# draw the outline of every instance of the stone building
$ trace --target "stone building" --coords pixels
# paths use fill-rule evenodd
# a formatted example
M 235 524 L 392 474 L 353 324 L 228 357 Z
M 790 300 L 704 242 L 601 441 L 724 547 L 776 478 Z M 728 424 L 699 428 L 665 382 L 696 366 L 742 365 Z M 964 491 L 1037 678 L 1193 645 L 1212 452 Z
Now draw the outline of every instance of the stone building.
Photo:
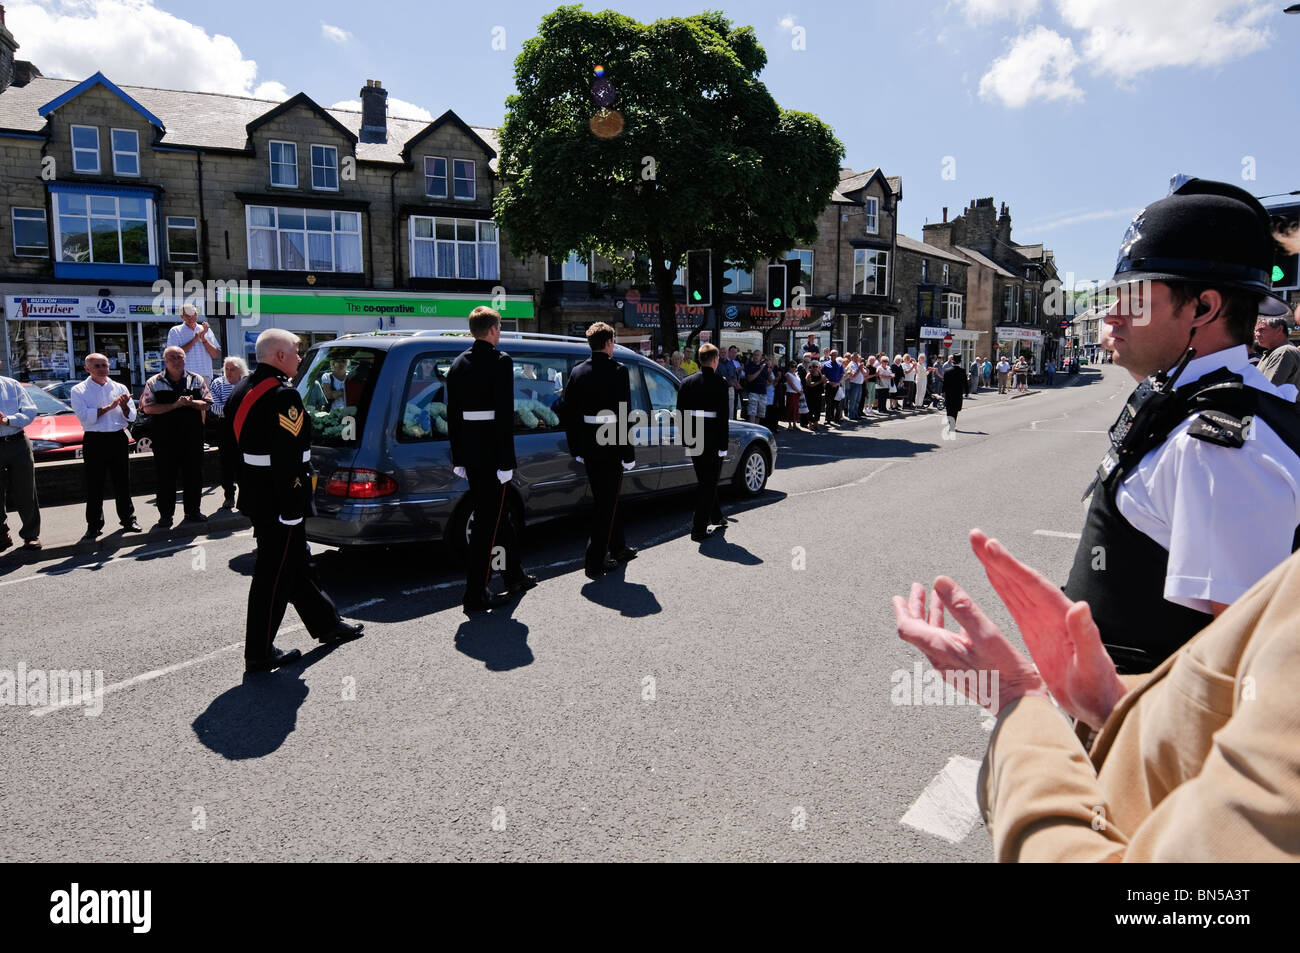
M 1024 353 L 1038 372 L 1049 357 L 1059 361 L 1065 332 L 1058 327 L 1059 318 L 1043 313 L 1044 285 L 1058 280 L 1054 254 L 1042 245 L 1019 245 L 1012 240 L 1011 212 L 1005 203 L 995 212 L 993 197 L 974 199 L 961 214 L 950 220 L 945 207 L 941 221 L 923 226 L 924 243 L 957 253 L 973 263 L 968 279 L 967 328 L 989 331 L 992 344 L 1010 357 Z
M 930 356 L 961 353 L 968 362 L 987 350 L 989 339 L 987 331 L 970 327 L 966 313 L 968 273 L 977 269 L 970 260 L 953 251 L 936 247 L 898 234 L 897 293 L 900 299 L 898 320 L 903 330 L 904 347 L 910 353 L 924 353 Z M 942 341 L 950 334 L 953 340 L 952 348 L 945 348 Z

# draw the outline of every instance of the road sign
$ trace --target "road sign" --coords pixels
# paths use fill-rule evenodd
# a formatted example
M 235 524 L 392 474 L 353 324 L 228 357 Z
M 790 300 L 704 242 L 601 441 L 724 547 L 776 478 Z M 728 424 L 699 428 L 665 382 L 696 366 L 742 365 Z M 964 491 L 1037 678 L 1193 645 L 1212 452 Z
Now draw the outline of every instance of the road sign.
M 943 344 L 945 348 L 951 348 L 953 341 L 953 336 L 949 333 L 944 336 L 943 340 Z

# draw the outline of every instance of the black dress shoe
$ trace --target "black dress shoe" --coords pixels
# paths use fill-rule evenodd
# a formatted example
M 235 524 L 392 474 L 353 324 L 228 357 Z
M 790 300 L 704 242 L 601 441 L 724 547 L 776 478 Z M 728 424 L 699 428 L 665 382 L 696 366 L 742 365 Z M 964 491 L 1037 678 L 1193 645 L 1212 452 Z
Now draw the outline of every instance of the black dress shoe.
M 96 538 L 101 535 L 104 525 L 102 521 L 88 525 L 86 532 L 83 538 L 88 540 Z
M 597 579 L 606 574 L 617 569 L 620 564 L 616 559 L 606 556 L 599 566 L 587 565 L 585 568 L 585 574 L 592 579 Z
M 511 594 L 517 594 L 525 592 L 535 588 L 538 584 L 538 577 L 527 574 L 523 574 L 517 579 L 507 583 L 506 593 Z
M 131 520 L 123 524 L 122 525 L 122 531 L 129 533 L 140 533 L 144 531 L 136 519 L 132 518 Z
M 325 643 L 330 643 L 348 641 L 361 637 L 363 633 L 364 624 L 360 623 L 350 623 L 340 618 L 333 629 L 321 635 L 312 636 L 318 641 Z
M 157 529 L 171 529 L 173 526 L 173 516 L 167 516 L 161 517 L 155 527 Z
M 184 516 L 183 522 L 208 522 L 208 517 L 200 512 L 190 514 L 188 513 Z
M 626 547 L 621 550 L 612 554 L 614 559 L 621 563 L 625 563 L 636 558 L 639 552 L 637 548 L 631 547 Z
M 297 649 L 285 651 L 272 646 L 271 655 L 258 659 L 246 659 L 246 672 L 265 672 L 288 664 L 301 658 L 301 652 Z
M 462 609 L 467 614 L 487 611 L 503 604 L 503 600 L 500 596 L 485 589 L 481 594 L 473 598 L 468 597 L 462 600 Z
M 232 495 L 227 495 L 224 500 L 221 509 L 226 509 L 231 510 L 235 509 L 235 497 Z
M 692 532 L 690 537 L 692 541 L 699 542 L 705 541 L 713 535 L 713 529 L 707 529 L 702 533 Z

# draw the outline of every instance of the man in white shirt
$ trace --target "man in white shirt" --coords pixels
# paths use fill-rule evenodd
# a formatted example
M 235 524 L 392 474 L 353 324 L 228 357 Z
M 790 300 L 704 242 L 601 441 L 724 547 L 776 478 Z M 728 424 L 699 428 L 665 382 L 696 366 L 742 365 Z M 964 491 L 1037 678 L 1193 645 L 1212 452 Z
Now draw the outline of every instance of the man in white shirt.
M 127 387 L 108 378 L 109 362 L 105 355 L 93 352 L 84 360 L 88 378 L 72 387 L 70 403 L 83 428 L 83 467 L 86 484 L 86 539 L 93 539 L 99 535 L 104 525 L 103 506 L 105 476 L 111 475 L 119 521 L 124 532 L 140 532 L 130 492 L 127 426 L 138 414 Z
M 186 370 L 204 378 L 204 383 L 210 385 L 213 378 L 213 359 L 221 356 L 219 342 L 206 321 L 199 324 L 195 305 L 187 304 L 182 307 L 181 315 L 184 323 L 172 327 L 169 331 L 166 346 L 180 347 L 184 352 Z
M 1001 356 L 996 366 L 996 371 L 998 379 L 998 393 L 1003 394 L 1008 393 L 1008 377 L 1011 370 L 1011 365 L 1007 360 L 1005 356 Z

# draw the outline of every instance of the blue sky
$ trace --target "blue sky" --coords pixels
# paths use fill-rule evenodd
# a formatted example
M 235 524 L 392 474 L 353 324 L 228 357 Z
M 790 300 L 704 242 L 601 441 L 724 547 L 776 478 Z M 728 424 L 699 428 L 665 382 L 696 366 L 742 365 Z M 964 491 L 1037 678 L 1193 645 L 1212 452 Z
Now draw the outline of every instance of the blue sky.
M 1284 0 L 957 0 L 945 3 L 785 2 L 721 6 L 733 21 L 753 26 L 770 59 L 762 78 L 781 106 L 814 112 L 834 128 L 854 169 L 878 166 L 904 180 L 903 231 L 920 239 L 921 225 L 988 195 L 1011 206 L 1016 242 L 1043 242 L 1056 252 L 1059 269 L 1085 279 L 1109 276 L 1124 228 L 1137 209 L 1166 193 L 1169 176 L 1180 172 L 1232 181 L 1259 195 L 1300 189 L 1300 136 L 1293 91 L 1300 87 L 1300 16 L 1283 15 Z M 98 68 L 118 83 L 219 91 L 282 98 L 302 90 L 324 105 L 355 99 L 366 78 L 383 80 L 393 114 L 451 109 L 472 124 L 499 124 L 520 45 L 555 4 L 491 1 L 460 3 L 227 0 L 219 4 L 190 0 L 8 0 L 7 21 L 22 49 L 47 75 L 83 78 Z M 621 3 L 617 9 L 642 21 L 698 12 L 706 6 L 662 1 Z M 505 52 L 492 49 L 496 27 L 504 27 Z

